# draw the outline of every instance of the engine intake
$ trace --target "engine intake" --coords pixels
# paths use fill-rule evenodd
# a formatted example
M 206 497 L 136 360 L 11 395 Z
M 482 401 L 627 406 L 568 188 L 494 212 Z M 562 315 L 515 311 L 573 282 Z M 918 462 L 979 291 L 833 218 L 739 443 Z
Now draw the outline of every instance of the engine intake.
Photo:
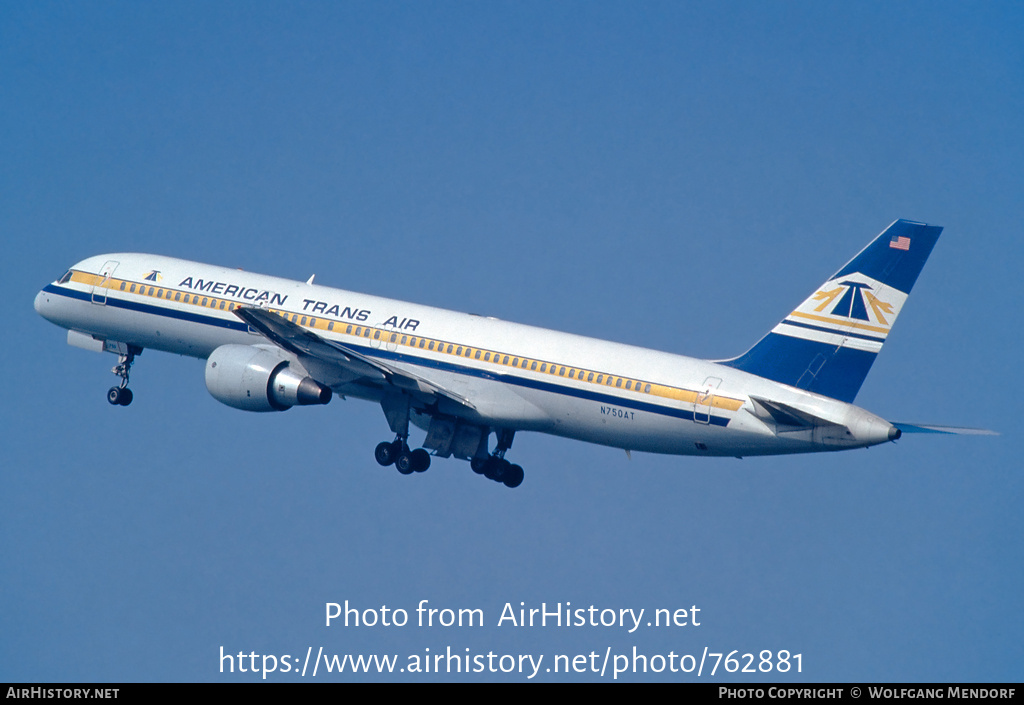
M 206 361 L 205 378 L 207 389 L 215 399 L 229 406 L 243 410 L 264 412 L 286 410 L 296 405 L 328 404 L 332 397 L 332 390 L 313 379 L 299 366 L 291 361 L 275 348 L 231 344 L 217 347 Z

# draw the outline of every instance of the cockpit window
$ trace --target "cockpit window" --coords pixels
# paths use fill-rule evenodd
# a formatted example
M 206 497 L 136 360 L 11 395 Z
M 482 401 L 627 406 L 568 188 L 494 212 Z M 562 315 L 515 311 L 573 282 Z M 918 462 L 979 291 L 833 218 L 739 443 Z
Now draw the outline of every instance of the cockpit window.
M 60 279 L 57 284 L 65 284 L 71 279 L 72 275 L 72 270 L 68 270 Z

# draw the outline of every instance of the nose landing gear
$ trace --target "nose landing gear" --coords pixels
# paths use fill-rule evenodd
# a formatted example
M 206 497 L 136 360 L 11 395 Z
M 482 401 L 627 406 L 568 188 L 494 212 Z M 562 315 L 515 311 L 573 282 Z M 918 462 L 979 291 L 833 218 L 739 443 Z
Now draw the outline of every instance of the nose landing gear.
M 111 387 L 107 393 L 107 400 L 112 405 L 128 406 L 133 400 L 133 393 L 128 387 L 130 371 L 136 356 L 142 352 L 141 348 L 131 345 L 126 345 L 123 352 L 120 352 L 118 364 L 112 368 L 111 372 L 122 378 L 119 386 Z
M 125 386 L 116 386 L 109 389 L 107 395 L 108 402 L 112 405 L 117 405 L 126 406 L 130 404 L 133 399 L 133 394 L 131 390 Z

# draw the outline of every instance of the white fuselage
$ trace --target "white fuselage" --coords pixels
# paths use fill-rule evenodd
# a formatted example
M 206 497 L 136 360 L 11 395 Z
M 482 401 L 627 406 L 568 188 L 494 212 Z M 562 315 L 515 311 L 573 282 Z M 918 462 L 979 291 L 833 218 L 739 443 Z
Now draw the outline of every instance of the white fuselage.
M 487 427 L 542 432 L 629 450 L 691 455 L 734 456 L 824 451 L 870 446 L 893 438 L 890 423 L 860 408 L 709 361 L 248 272 L 155 255 L 119 253 L 96 256 L 77 263 L 66 276 L 43 289 L 35 299 L 36 311 L 55 324 L 100 341 L 113 341 L 206 359 L 221 344 L 268 344 L 231 311 L 237 306 L 259 306 L 281 314 L 315 335 L 414 374 L 472 402 L 472 410 L 439 410 Z M 823 423 L 801 428 L 779 427 L 750 398 L 764 398 L 802 411 Z M 349 375 L 321 371 L 318 380 L 339 394 L 380 401 L 381 390 Z

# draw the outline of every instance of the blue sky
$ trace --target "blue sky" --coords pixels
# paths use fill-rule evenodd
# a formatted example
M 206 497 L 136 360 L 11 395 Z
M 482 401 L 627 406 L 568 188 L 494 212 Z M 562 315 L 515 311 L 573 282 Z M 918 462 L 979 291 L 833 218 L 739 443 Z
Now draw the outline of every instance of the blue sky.
M 1018 3 L 214 3 L 37 3 L 5 3 L 0 12 L 0 223 L 9 274 L 3 287 L 14 334 L 3 355 L 9 401 L 0 412 L 6 460 L 0 478 L 0 681 L 246 681 L 259 676 L 220 673 L 218 653 L 395 653 L 589 654 L 789 651 L 802 654 L 803 671 L 782 681 L 1020 681 L 1024 600 L 1018 395 L 1021 388 L 1018 279 L 1024 221 L 1024 11 Z M 218 404 L 204 389 L 201 361 L 153 352 L 143 353 L 133 372 L 134 405 L 115 410 L 104 399 L 114 358 L 68 347 L 61 332 L 32 311 L 34 293 L 80 258 L 108 251 L 145 251 L 232 266 L 366 292 L 707 358 L 739 355 L 890 222 L 902 216 L 946 227 L 857 403 L 891 420 L 993 427 L 996 438 L 904 438 L 898 444 L 834 455 L 714 460 L 634 454 L 537 435 L 519 434 L 509 457 L 527 469 L 523 486 L 511 492 L 448 460 L 408 479 L 373 462 L 373 446 L 390 436 L 381 409 L 355 399 L 281 414 L 246 414 Z M 662 629 L 497 627 L 505 602 L 622 609 L 701 608 L 702 626 Z M 482 609 L 485 627 L 325 628 L 325 602 L 413 610 L 423 598 L 435 607 Z M 525 681 L 523 674 L 484 674 L 451 679 Z M 633 680 L 694 680 L 694 675 L 646 673 Z M 267 679 L 297 683 L 294 672 Z

